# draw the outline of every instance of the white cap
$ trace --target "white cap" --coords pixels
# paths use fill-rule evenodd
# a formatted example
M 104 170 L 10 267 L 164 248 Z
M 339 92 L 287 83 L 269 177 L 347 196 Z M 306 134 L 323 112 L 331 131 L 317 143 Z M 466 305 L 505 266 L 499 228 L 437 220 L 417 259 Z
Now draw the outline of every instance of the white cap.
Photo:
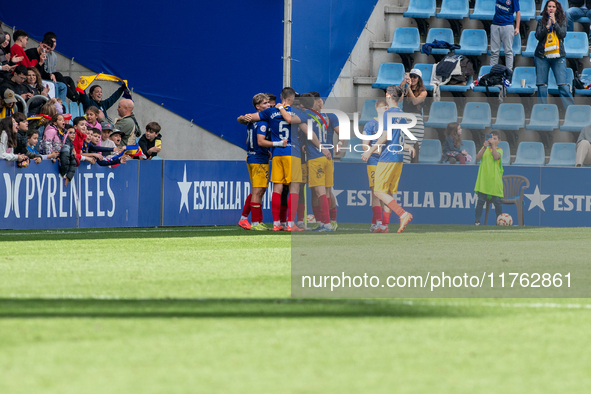
M 410 72 L 409 74 L 413 74 L 418 76 L 422 78 L 422 73 L 419 69 L 413 68 Z

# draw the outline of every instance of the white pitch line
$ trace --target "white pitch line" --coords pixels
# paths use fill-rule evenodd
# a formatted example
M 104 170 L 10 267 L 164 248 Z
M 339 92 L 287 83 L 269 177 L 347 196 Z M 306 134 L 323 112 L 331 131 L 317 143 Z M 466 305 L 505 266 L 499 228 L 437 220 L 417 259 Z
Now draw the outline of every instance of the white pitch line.
M 37 232 L 20 232 L 22 233 L 12 232 L 8 233 L 4 232 L 0 232 L 0 236 L 27 235 L 66 234 L 97 234 L 120 233 L 142 233 L 175 232 L 199 232 L 232 231 L 236 231 L 239 229 L 227 228 L 208 228 L 204 229 L 201 228 L 197 229 L 160 229 L 140 230 L 136 229 L 122 230 L 102 230 L 80 231 L 66 231 L 52 230 Z

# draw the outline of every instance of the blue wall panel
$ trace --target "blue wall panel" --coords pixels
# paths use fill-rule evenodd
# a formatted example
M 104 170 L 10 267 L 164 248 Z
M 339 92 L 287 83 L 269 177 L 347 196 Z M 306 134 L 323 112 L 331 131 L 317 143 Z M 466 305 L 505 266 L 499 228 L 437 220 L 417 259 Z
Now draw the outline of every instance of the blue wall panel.
M 34 18 L 23 10 L 23 4 L 18 2 L 3 2 L 0 12 L 0 21 L 26 31 L 39 41 L 48 30 L 58 34 L 57 51 L 98 72 L 116 75 L 128 80 L 131 87 L 138 93 L 231 142 L 242 147 L 244 143 L 243 127 L 234 121 L 239 114 L 254 111 L 251 103 L 253 95 L 260 92 L 280 93 L 282 86 L 283 26 L 283 1 L 263 0 L 252 2 L 229 0 L 222 2 L 191 2 L 169 3 L 159 1 L 125 2 L 113 0 L 64 1 L 53 7 L 44 7 L 41 14 Z
M 147 161 L 140 161 L 139 172 L 138 206 L 139 206 L 138 217 L 138 227 L 152 227 L 159 226 L 161 221 L 161 213 L 162 205 L 161 201 L 162 185 L 162 176 L 163 160 L 151 160 Z

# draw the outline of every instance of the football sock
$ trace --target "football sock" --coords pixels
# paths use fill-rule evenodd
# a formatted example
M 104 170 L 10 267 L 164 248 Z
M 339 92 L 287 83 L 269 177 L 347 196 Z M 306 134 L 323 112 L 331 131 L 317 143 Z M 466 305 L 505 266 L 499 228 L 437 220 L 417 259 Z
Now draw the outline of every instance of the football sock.
M 383 225 L 386 226 L 389 224 L 391 215 L 391 212 L 383 212 Z
M 405 211 L 394 199 L 389 203 L 388 202 L 387 206 L 400 217 L 401 216 L 405 213 Z
M 330 209 L 330 220 L 332 221 L 336 221 L 337 219 L 337 209 L 338 208 L 334 207 Z
M 288 209 L 287 205 L 281 205 L 280 210 L 280 221 L 283 222 L 287 222 Z
M 297 215 L 298 221 L 304 221 L 305 205 L 303 202 L 299 202 L 298 205 Z M 299 200 L 299 195 L 298 198 Z
M 272 207 L 272 211 L 273 221 L 278 223 L 279 222 L 280 222 L 281 199 L 281 194 L 279 193 L 273 192 L 272 197 L 272 203 L 271 201 Z
M 372 209 L 373 213 L 372 220 L 372 224 L 376 224 L 377 222 L 382 220 L 382 210 L 380 206 L 373 206 Z
M 329 209 L 329 204 L 326 195 L 323 195 L 319 197 L 319 213 L 321 217 L 321 222 L 325 224 L 330 224 Z
M 249 194 L 246 199 L 244 205 L 243 209 L 242 214 L 241 220 L 247 219 L 251 211 L 251 200 L 252 194 Z
M 252 216 L 252 222 L 257 224 L 261 222 L 262 222 L 262 211 L 261 204 L 259 203 L 253 203 L 251 204 Z
M 317 223 L 320 223 L 319 205 L 312 205 L 313 214 L 315 219 Z
M 297 193 L 290 193 L 288 199 L 288 221 L 293 223 L 294 222 L 296 218 L 296 214 L 298 206 L 299 198 L 299 194 Z

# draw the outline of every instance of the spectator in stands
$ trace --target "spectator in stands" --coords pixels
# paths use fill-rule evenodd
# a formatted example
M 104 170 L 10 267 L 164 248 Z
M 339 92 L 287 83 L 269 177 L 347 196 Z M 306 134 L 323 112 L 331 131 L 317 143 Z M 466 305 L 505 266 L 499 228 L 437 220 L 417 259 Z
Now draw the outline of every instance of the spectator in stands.
M 28 150 L 27 149 L 27 135 L 29 128 L 27 117 L 21 112 L 18 112 L 13 115 L 13 119 L 17 122 L 17 145 L 14 153 L 20 153 L 27 154 Z
M 103 93 L 102 91 L 102 87 L 98 85 L 92 85 L 89 90 L 89 96 L 81 89 L 77 89 L 79 96 L 79 102 L 82 103 L 85 112 L 90 106 L 94 106 L 98 108 L 101 112 L 99 118 L 100 121 L 104 118 L 111 121 L 107 114 L 107 110 L 115 104 L 123 94 L 125 90 L 125 86 L 123 85 L 117 90 L 106 100 L 102 100 Z
M 29 153 L 35 155 L 35 160 L 37 164 L 42 160 L 46 160 L 51 159 L 54 163 L 59 155 L 59 151 L 54 152 L 48 155 L 42 155 L 38 152 L 36 148 L 38 141 L 39 134 L 38 130 L 33 129 L 28 131 L 27 136 L 27 149 Z M 37 160 L 38 157 L 41 160 Z
M 15 103 L 17 102 L 14 92 L 10 89 L 6 89 L 1 95 L 0 102 L 0 119 L 11 117 L 14 112 Z
M 41 76 L 37 68 L 33 67 L 29 67 L 27 70 L 27 78 L 26 82 L 28 86 L 33 92 L 34 95 L 42 95 L 48 97 L 49 88 L 43 84 Z
M 491 51 L 490 66 L 497 65 L 500 52 L 501 42 L 505 52 L 505 64 L 507 68 L 513 70 L 513 51 L 512 49 L 514 36 L 519 34 L 521 15 L 520 11 L 519 0 L 496 0 L 495 9 L 495 13 L 492 22 L 490 34 L 491 34 L 491 40 L 490 47 Z M 514 19 L 515 12 L 515 21 Z
M 115 145 L 119 147 L 121 143 L 122 137 L 122 133 L 120 130 L 116 129 L 114 129 L 111 133 L 109 138 Z M 124 148 L 125 146 L 126 145 L 121 146 Z
M 0 37 L 0 41 L 4 36 L 4 41 L 0 45 L 0 83 L 4 80 L 11 78 L 11 74 L 14 69 L 17 66 L 11 62 L 10 45 L 10 35 L 7 33 L 2 33 Z
M 125 148 L 116 148 L 104 147 L 99 144 L 99 140 L 101 136 L 101 130 L 92 127 L 88 129 L 89 139 L 87 139 L 87 146 L 85 146 L 85 152 L 88 152 L 89 155 L 93 155 L 97 159 L 96 163 L 101 166 L 108 166 L 115 165 L 126 162 L 128 156 L 124 155 L 120 158 L 117 158 L 112 160 L 109 158 L 122 151 Z
M 75 174 L 76 168 L 80 164 L 80 160 L 76 154 L 74 146 L 74 141 L 77 136 L 75 129 L 71 125 L 67 125 L 68 129 L 67 137 L 60 151 L 59 162 L 59 170 L 60 176 L 64 178 L 65 181 L 64 186 L 68 186 L 69 183 L 73 178 Z
M 45 129 L 43 135 L 43 140 L 41 146 L 41 154 L 50 154 L 54 152 L 60 152 L 61 148 L 67 137 L 67 133 L 65 127 L 66 123 L 63 114 L 55 114 L 51 119 L 50 123 Z
M 457 160 L 461 164 L 466 164 L 468 154 L 465 150 L 461 150 L 462 140 L 461 138 L 462 130 L 459 124 L 455 122 L 451 122 L 447 127 L 445 133 L 446 139 L 443 148 L 443 160 L 448 161 L 452 164 L 455 164 Z
M 151 159 L 158 155 L 161 150 L 161 134 L 160 136 L 161 126 L 156 122 L 150 122 L 146 127 L 146 131 L 140 139 L 138 143 L 147 160 Z
M 17 142 L 16 137 L 18 125 L 14 119 L 10 116 L 5 118 L 0 121 L 0 159 L 4 159 L 8 161 L 13 161 L 22 162 L 28 160 L 26 155 L 22 154 L 18 154 L 14 153 L 16 146 Z
M 496 218 L 502 214 L 502 205 L 500 200 L 504 197 L 502 176 L 503 176 L 502 158 L 503 150 L 497 147 L 500 140 L 500 131 L 493 130 L 481 149 L 477 154 L 476 161 L 480 161 L 479 170 L 474 191 L 478 194 L 478 199 L 475 210 L 475 225 L 480 225 L 484 204 L 489 200 L 495 207 Z
M 43 69 L 43 65 L 47 57 L 47 53 L 53 43 L 51 40 L 44 40 L 38 44 L 37 48 L 32 48 L 25 50 L 26 56 L 32 61 L 37 61 L 35 67 L 41 70 Z
M 140 134 L 140 129 L 133 113 L 134 107 L 133 101 L 129 99 L 124 99 L 119 102 L 117 110 L 120 117 L 115 123 L 115 128 L 120 130 L 122 133 L 122 140 L 119 146 L 127 145 L 131 145 L 135 144 L 135 140 Z
M 110 147 L 115 148 L 116 146 L 110 138 L 109 138 L 113 128 L 112 124 L 105 120 L 104 120 L 100 123 L 101 125 L 101 138 L 100 145 L 106 147 Z
M 427 97 L 427 92 L 422 79 L 422 72 L 418 69 L 412 69 L 401 84 L 405 94 L 403 105 L 404 111 L 415 115 L 417 122 L 416 126 L 409 130 L 417 139 L 414 143 L 415 152 L 412 162 L 418 162 L 418 153 L 424 137 L 424 127 L 422 115 L 422 107 L 426 97 Z M 404 150 L 404 163 L 411 163 L 411 155 L 409 150 Z M 411 144 L 414 142 L 409 140 L 407 143 Z
M 33 93 L 31 89 L 26 85 L 27 77 L 27 68 L 19 63 L 15 69 L 11 79 L 3 81 L 0 85 L 0 93 L 4 92 L 4 90 L 9 89 L 13 91 L 16 94 L 20 95 L 25 101 L 32 97 Z
M 567 20 L 567 31 L 574 31 L 574 22 L 580 18 L 586 17 L 591 19 L 591 0 L 568 0 L 569 9 L 565 12 Z M 591 32 L 588 31 L 589 38 L 591 39 Z
M 537 94 L 539 103 L 547 104 L 548 87 L 547 89 L 550 68 L 553 70 L 559 90 L 559 93 L 565 108 L 574 103 L 566 77 L 566 61 L 564 45 L 564 39 L 566 35 L 567 22 L 561 4 L 556 0 L 549 0 L 546 4 L 542 13 L 542 18 L 538 20 L 535 34 L 538 44 L 535 53 L 534 62 L 536 70 L 536 84 L 538 88 Z
M 577 141 L 576 150 L 576 159 L 575 166 L 580 168 L 583 164 L 587 165 L 591 165 L 591 126 L 585 126 L 580 133 Z
M 22 30 L 16 30 L 13 34 L 14 43 L 11 48 L 11 55 L 13 63 L 14 63 L 28 67 L 36 66 L 38 62 L 37 60 L 30 60 L 26 54 L 24 48 L 26 48 L 29 38 L 28 33 Z
M 61 73 L 57 72 L 57 55 L 55 54 L 55 50 L 57 43 L 57 37 L 54 32 L 49 32 L 44 35 L 44 40 L 50 47 L 47 52 L 47 57 L 41 69 L 39 70 L 43 79 L 50 80 L 56 84 L 56 94 L 64 103 L 67 99 L 60 93 L 65 87 L 65 96 L 72 101 L 77 102 L 79 98 L 79 95 L 76 89 L 76 83 L 68 76 L 63 76 Z
M 98 128 L 96 129 L 102 130 L 102 126 L 98 120 L 99 114 L 100 116 L 100 111 L 97 107 L 93 106 L 92 106 L 87 109 L 86 113 L 87 127 Z

